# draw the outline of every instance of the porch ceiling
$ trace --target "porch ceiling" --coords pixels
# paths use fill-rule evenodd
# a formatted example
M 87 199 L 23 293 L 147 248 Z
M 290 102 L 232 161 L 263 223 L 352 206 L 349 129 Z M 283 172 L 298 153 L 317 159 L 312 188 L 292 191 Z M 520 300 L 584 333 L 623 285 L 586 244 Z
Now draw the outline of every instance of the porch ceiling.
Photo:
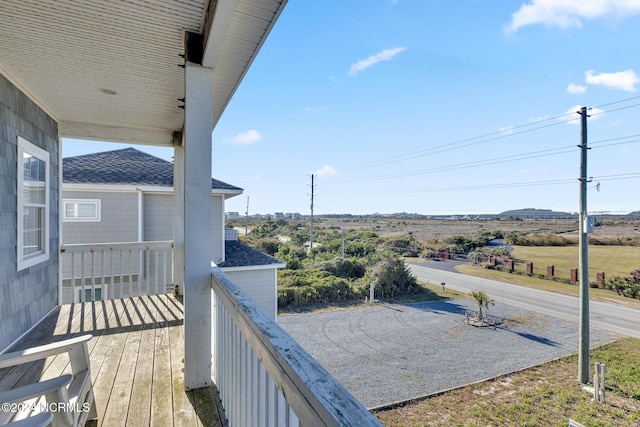
M 178 99 L 185 97 L 183 60 L 185 31 L 204 34 L 204 65 L 212 68 L 214 75 L 214 126 L 218 120 L 283 8 L 287 0 L 1 0 L 0 5 L 0 72 L 25 92 L 46 111 L 58 121 L 61 137 L 162 145 L 173 145 L 173 132 L 182 129 L 185 114 Z

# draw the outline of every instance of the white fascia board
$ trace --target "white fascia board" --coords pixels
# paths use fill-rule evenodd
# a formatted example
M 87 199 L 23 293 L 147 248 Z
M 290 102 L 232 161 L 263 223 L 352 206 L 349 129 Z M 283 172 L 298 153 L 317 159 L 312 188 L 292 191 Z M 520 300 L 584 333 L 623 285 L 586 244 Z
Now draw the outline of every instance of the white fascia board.
M 286 267 L 286 263 L 275 263 L 277 264 L 260 265 L 256 265 L 236 267 L 218 267 L 224 272 L 246 271 L 269 270 L 273 269 L 275 270 Z
M 202 60 L 202 65 L 206 67 L 213 68 L 221 51 L 223 46 L 239 0 L 218 0 L 215 5 L 215 9 L 212 21 L 210 27 L 209 34 L 205 35 L 206 39 L 206 45 L 204 49 Z
M 173 130 L 167 129 L 160 129 L 138 128 L 119 126 L 112 126 L 93 123 L 87 123 L 68 121 L 59 121 L 59 137 L 66 138 L 114 142 L 171 147 L 174 147 L 174 141 Z
M 213 188 L 213 194 L 224 195 L 226 200 L 227 199 L 240 195 L 244 192 L 243 191 L 242 189 L 237 190 L 229 189 L 217 189 Z
M 111 184 L 89 183 L 63 183 L 63 191 L 80 191 L 119 192 L 132 192 L 141 191 L 145 193 L 173 193 L 173 187 L 160 186 L 144 185 L 122 184 Z M 212 191 L 212 196 L 219 196 L 223 195 L 225 199 L 241 194 L 243 190 L 219 189 L 213 188 Z
M 109 184 L 87 183 L 63 183 L 62 187 L 63 191 L 106 192 L 136 192 L 141 191 L 147 193 L 173 193 L 173 187 L 172 187 L 141 185 L 119 184 Z

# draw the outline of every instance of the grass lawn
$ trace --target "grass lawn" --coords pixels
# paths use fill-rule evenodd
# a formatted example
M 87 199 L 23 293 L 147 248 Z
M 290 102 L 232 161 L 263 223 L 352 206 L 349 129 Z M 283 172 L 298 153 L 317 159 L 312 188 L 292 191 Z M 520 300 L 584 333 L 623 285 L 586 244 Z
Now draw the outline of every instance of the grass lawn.
M 533 262 L 535 275 L 540 274 L 546 275 L 548 265 L 555 265 L 555 277 L 562 279 L 569 279 L 571 268 L 579 268 L 579 246 L 549 247 L 514 246 L 512 256 L 519 261 L 516 265 L 516 271 L 525 272 L 525 262 Z M 615 276 L 624 277 L 628 276 L 631 271 L 640 268 L 640 247 L 628 246 L 607 246 L 589 245 L 589 260 L 590 280 L 595 281 L 596 273 L 603 271 L 607 279 Z
M 607 364 L 606 389 L 607 404 L 596 404 L 590 401 L 593 396 L 583 391 L 581 385 L 577 380 L 577 359 L 575 355 L 512 374 L 461 388 L 428 398 L 412 402 L 396 408 L 374 412 L 385 426 L 567 426 L 569 418 L 588 426 L 640 426 L 640 339 L 624 338 L 618 341 L 591 351 L 591 362 L 598 361 Z

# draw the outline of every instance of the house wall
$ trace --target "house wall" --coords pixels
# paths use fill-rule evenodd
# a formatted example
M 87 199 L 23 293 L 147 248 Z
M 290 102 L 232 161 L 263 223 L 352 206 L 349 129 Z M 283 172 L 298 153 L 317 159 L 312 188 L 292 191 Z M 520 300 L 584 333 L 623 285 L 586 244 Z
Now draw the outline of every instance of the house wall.
M 162 194 L 146 193 L 143 197 L 143 209 L 144 225 L 143 240 L 148 241 L 168 241 L 173 240 L 173 194 Z
M 138 242 L 138 193 L 133 191 L 127 192 L 97 191 L 77 191 L 63 190 L 63 199 L 99 199 L 101 203 L 100 222 L 64 221 L 62 227 L 62 236 L 63 244 L 77 244 L 119 242 Z M 70 254 L 66 253 L 60 257 L 62 281 L 62 303 L 71 303 L 75 301 L 71 286 L 71 277 L 73 276 L 79 284 L 79 278 L 83 269 L 82 257 L 78 256 L 74 257 Z M 131 270 L 137 282 L 140 262 L 140 254 L 134 254 L 131 263 L 126 255 L 116 274 L 120 271 L 127 273 Z M 104 255 L 104 267 L 100 255 L 96 255 L 94 263 L 94 272 L 99 278 L 103 273 L 110 274 L 111 257 L 108 253 Z M 90 277 L 92 261 L 88 253 L 84 260 L 84 273 Z M 112 295 L 107 289 L 103 289 L 104 295 Z M 115 262 L 119 266 L 119 259 L 116 255 Z
M 222 271 L 256 302 L 272 319 L 276 320 L 277 316 L 277 294 L 276 290 L 277 286 L 276 280 L 277 276 L 277 271 L 274 267 L 261 269 L 239 270 L 226 270 L 222 267 Z
M 130 242 L 138 242 L 138 194 L 134 192 L 77 191 L 63 191 L 63 199 L 101 199 L 101 222 L 84 222 L 64 221 L 63 226 L 63 244 L 84 243 Z
M 212 209 L 211 213 L 212 223 L 212 240 L 213 244 L 212 253 L 212 261 L 219 263 L 224 261 L 224 242 L 225 238 L 224 231 L 224 224 L 225 220 L 224 211 L 224 196 L 212 196 Z
M 23 93 L 0 74 L 0 296 L 0 350 L 4 349 L 34 325 L 57 305 L 58 298 L 59 204 L 59 144 L 57 123 Z M 50 153 L 49 176 L 50 187 L 49 202 L 49 260 L 17 272 L 17 139 L 18 135 Z
M 64 221 L 63 226 L 63 240 L 65 244 L 84 243 L 138 242 L 138 191 L 88 191 L 64 190 L 64 199 L 101 199 L 101 222 L 84 222 Z M 160 241 L 173 240 L 173 193 L 142 193 L 142 241 Z M 114 259 L 115 274 L 124 273 L 126 282 L 129 269 L 133 274 L 133 288 L 137 288 L 139 279 L 146 280 L 147 261 L 153 282 L 157 276 L 162 288 L 171 288 L 172 284 L 171 261 L 163 260 L 161 254 L 157 264 L 154 253 L 148 261 L 145 254 L 134 253 L 130 268 L 128 257 L 124 257 L 121 264 L 117 254 Z M 220 261 L 224 255 L 224 196 L 213 195 L 212 200 L 212 237 L 213 247 L 212 260 Z M 71 285 L 71 277 L 77 278 L 75 283 L 79 286 L 83 263 L 79 255 L 74 258 L 70 254 L 63 254 L 61 258 L 62 290 L 62 302 L 69 303 L 74 301 Z M 84 273 L 89 275 L 92 267 L 100 283 L 103 270 L 107 276 L 111 274 L 111 256 L 107 253 L 103 255 L 98 254 L 93 264 L 89 253 L 84 259 Z M 117 297 L 121 296 L 119 283 L 116 279 L 116 287 L 103 286 L 103 295 L 110 297 Z M 124 283 L 124 289 L 128 289 L 128 283 Z M 72 268 L 72 258 L 75 266 Z

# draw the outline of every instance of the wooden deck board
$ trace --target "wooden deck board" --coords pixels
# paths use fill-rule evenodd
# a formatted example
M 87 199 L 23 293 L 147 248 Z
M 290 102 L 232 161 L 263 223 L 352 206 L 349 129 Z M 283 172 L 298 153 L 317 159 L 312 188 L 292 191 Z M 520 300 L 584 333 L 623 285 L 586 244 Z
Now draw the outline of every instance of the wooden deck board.
M 155 362 L 155 358 L 150 361 L 148 356 L 154 352 L 155 344 L 155 326 L 156 312 L 153 306 L 149 307 L 144 303 L 146 309 L 143 313 L 143 325 L 140 334 L 140 343 L 136 363 L 135 372 L 127 416 L 127 425 L 150 425 L 150 412 L 151 402 L 148 396 L 151 396 L 152 388 L 153 373 Z M 127 356 L 133 358 L 133 355 L 129 353 Z M 144 298 L 139 301 L 145 301 Z
M 208 426 L 225 425 L 217 401 L 217 393 L 214 388 L 185 392 L 183 365 L 184 361 L 183 310 L 181 302 L 168 295 L 129 298 L 91 303 L 63 305 L 53 312 L 36 328 L 24 337 L 12 350 L 16 350 L 90 333 L 95 336 L 89 343 L 93 385 L 98 419 L 87 424 L 101 426 Z M 0 371 L 0 391 L 9 389 L 21 384 L 53 377 L 69 370 L 68 357 L 63 355 L 44 361 Z
M 173 401 L 174 427 L 193 426 L 197 426 L 196 416 L 193 404 L 189 398 L 189 393 L 184 391 L 184 351 L 183 346 L 175 345 L 179 342 L 184 343 L 182 328 L 170 327 L 169 332 L 172 376 L 173 386 Z
M 168 427 L 173 426 L 173 421 L 172 382 L 166 379 L 172 379 L 169 335 L 168 328 L 165 327 L 155 328 L 155 357 L 152 386 L 152 394 L 154 398 L 151 403 L 150 425 L 161 427 L 167 426 Z

